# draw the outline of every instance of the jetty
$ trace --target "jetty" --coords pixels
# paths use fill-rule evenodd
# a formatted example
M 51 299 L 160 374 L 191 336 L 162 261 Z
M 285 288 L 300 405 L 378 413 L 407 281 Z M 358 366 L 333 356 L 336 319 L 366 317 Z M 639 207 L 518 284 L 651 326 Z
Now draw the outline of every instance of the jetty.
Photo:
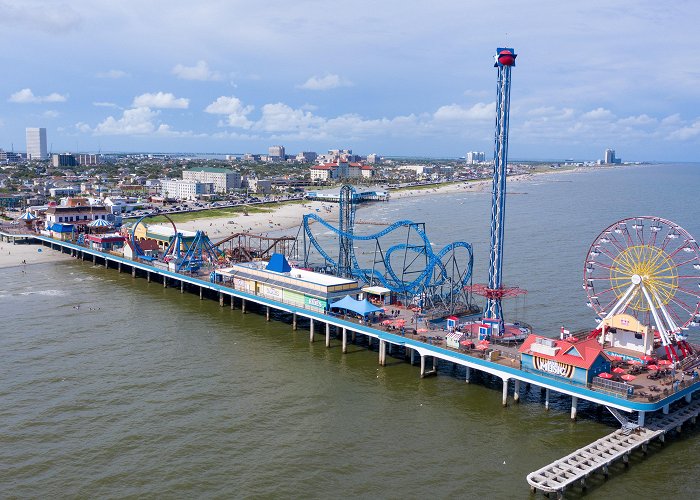
M 700 412 L 700 401 L 696 400 L 670 414 L 663 413 L 646 427 L 626 426 L 590 444 L 527 475 L 527 480 L 532 492 L 556 493 L 558 498 L 562 498 L 567 489 L 577 484 L 585 491 L 587 484 L 587 479 L 596 472 L 601 472 L 607 479 L 611 463 L 620 460 L 628 467 L 630 454 L 641 447 L 642 452 L 646 455 L 649 442 L 657 438 L 663 441 L 667 433 L 674 430 L 680 433 L 682 425 L 688 422 L 694 424 Z

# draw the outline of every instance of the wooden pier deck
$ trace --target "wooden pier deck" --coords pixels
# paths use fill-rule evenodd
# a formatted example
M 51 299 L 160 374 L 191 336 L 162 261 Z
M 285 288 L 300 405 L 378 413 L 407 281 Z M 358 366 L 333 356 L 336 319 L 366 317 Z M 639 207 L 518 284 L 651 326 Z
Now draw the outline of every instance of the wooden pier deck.
M 657 417 L 646 427 L 639 427 L 635 429 L 622 428 L 558 460 L 527 475 L 527 480 L 533 492 L 540 491 L 546 493 L 557 493 L 558 498 L 562 498 L 565 490 L 578 482 L 582 488 L 586 488 L 586 480 L 590 475 L 599 470 L 607 477 L 610 465 L 615 461 L 621 459 L 628 465 L 629 455 L 640 446 L 645 453 L 649 442 L 657 437 L 663 440 L 666 433 L 674 429 L 679 430 L 684 423 L 690 421 L 694 423 L 700 413 L 700 400 L 696 400 L 670 414 L 662 414 Z

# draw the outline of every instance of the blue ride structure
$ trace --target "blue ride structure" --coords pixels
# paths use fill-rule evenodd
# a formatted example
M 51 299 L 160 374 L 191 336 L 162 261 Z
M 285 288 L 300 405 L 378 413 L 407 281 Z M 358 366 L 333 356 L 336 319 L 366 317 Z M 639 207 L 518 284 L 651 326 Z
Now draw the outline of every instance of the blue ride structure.
M 494 158 L 494 165 L 492 191 L 491 229 L 488 288 L 483 292 L 487 299 L 484 316 L 497 322 L 498 333 L 502 333 L 504 329 L 503 311 L 501 302 L 504 295 L 508 295 L 508 290 L 503 288 L 502 279 L 503 247 L 505 212 L 507 161 L 509 121 L 511 76 L 511 68 L 515 66 L 515 60 L 517 56 L 513 48 L 498 48 L 494 66 L 498 69 Z
M 204 264 L 215 264 L 222 258 L 223 252 L 217 248 L 203 231 L 196 231 L 194 238 L 184 238 L 182 233 L 178 231 L 174 222 L 167 214 L 155 212 L 144 215 L 131 227 L 131 244 L 136 257 L 141 260 L 153 263 L 158 258 L 151 256 L 146 256 L 136 237 L 136 229 L 147 218 L 161 216 L 167 219 L 171 225 L 173 234 L 162 256 L 162 261 L 166 263 L 173 262 L 176 272 L 186 271 L 191 272 L 197 272 Z
M 315 213 L 304 215 L 301 229 L 303 240 L 303 267 L 332 271 L 336 275 L 357 279 L 369 286 L 379 285 L 397 294 L 403 301 L 425 308 L 453 313 L 473 309 L 470 296 L 466 289 L 472 277 L 473 253 L 471 245 L 463 241 L 452 242 L 438 252 L 434 252 L 423 223 L 417 223 L 410 220 L 399 220 L 372 234 L 356 234 L 355 229 L 355 190 L 352 186 L 346 185 L 341 188 L 338 227 L 332 225 Z M 332 255 L 313 232 L 312 227 L 315 222 L 338 240 L 338 256 Z M 362 254 L 372 254 L 374 258 L 359 262 L 354 246 L 362 243 L 370 249 Z M 383 249 L 381 238 L 403 236 L 402 229 L 405 235 L 400 242 Z M 322 264 L 312 262 L 314 249 L 323 260 Z

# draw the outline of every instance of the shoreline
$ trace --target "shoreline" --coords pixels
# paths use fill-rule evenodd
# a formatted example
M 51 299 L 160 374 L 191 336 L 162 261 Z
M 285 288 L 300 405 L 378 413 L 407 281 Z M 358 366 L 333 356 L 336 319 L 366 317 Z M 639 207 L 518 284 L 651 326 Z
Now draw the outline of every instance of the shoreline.
M 62 261 L 71 259 L 70 255 L 40 245 L 24 243 L 20 244 L 14 244 L 7 242 L 2 242 L 0 245 L 0 269 L 7 269 L 16 267 Z
M 268 212 L 252 213 L 248 216 L 238 213 L 227 217 L 205 218 L 176 223 L 178 228 L 191 231 L 204 230 L 214 242 L 239 232 L 248 232 L 263 236 L 281 236 L 286 231 L 286 236 L 297 236 L 289 233 L 289 229 L 297 229 L 301 225 L 303 215 L 314 212 L 330 222 L 338 220 L 338 203 L 304 200 L 304 204 L 296 203 L 283 203 L 269 208 Z M 389 204 L 394 199 L 414 198 L 459 193 L 483 193 L 491 190 L 492 180 L 489 178 L 470 181 L 462 181 L 439 185 L 433 187 L 417 189 L 405 189 L 390 192 Z M 562 174 L 584 173 L 619 167 L 575 167 L 571 168 L 542 171 L 512 175 L 507 178 L 507 184 L 512 185 L 526 184 L 539 178 Z M 636 165 L 629 165 L 628 168 Z
M 265 237 L 296 236 L 304 214 L 315 213 L 330 222 L 338 220 L 338 203 L 304 200 L 303 203 L 281 203 L 273 205 L 261 206 L 265 211 L 247 214 L 237 213 L 224 217 L 202 218 L 176 223 L 177 229 L 191 231 L 204 230 L 214 243 L 237 233 L 249 233 Z M 0 269 L 69 259 L 69 256 L 45 247 L 29 244 L 14 245 L 2 242 L 0 246 Z M 462 181 L 419 189 L 403 189 L 399 191 L 390 192 L 390 204 L 392 199 L 416 198 L 458 193 L 484 193 L 491 189 L 492 180 L 489 178 L 470 181 Z M 507 177 L 507 181 L 509 186 L 526 184 L 540 178 L 559 174 L 586 173 L 617 167 L 574 167 L 576 168 L 550 170 L 519 174 Z M 625 165 L 626 169 L 642 165 Z

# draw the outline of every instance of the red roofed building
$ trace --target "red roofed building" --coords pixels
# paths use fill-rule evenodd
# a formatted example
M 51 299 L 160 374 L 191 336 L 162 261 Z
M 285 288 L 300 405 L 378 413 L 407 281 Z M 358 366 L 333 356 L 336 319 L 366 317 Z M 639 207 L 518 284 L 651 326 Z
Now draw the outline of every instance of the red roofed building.
M 142 238 L 138 239 L 138 243 L 143 251 L 145 256 L 150 257 L 157 257 L 160 250 L 157 240 Z M 130 259 L 135 260 L 136 256 L 136 253 L 130 237 L 127 237 L 123 249 L 124 257 Z
M 520 348 L 521 360 L 521 366 L 524 370 L 562 378 L 582 384 L 590 383 L 595 376 L 610 369 L 610 360 L 596 339 L 587 339 L 579 341 L 571 341 L 555 339 L 532 334 L 528 336 Z
M 346 161 L 338 160 L 334 162 L 311 166 L 310 171 L 311 180 L 325 181 L 334 179 L 349 178 L 371 177 L 373 174 L 373 167 L 359 163 L 349 163 Z

